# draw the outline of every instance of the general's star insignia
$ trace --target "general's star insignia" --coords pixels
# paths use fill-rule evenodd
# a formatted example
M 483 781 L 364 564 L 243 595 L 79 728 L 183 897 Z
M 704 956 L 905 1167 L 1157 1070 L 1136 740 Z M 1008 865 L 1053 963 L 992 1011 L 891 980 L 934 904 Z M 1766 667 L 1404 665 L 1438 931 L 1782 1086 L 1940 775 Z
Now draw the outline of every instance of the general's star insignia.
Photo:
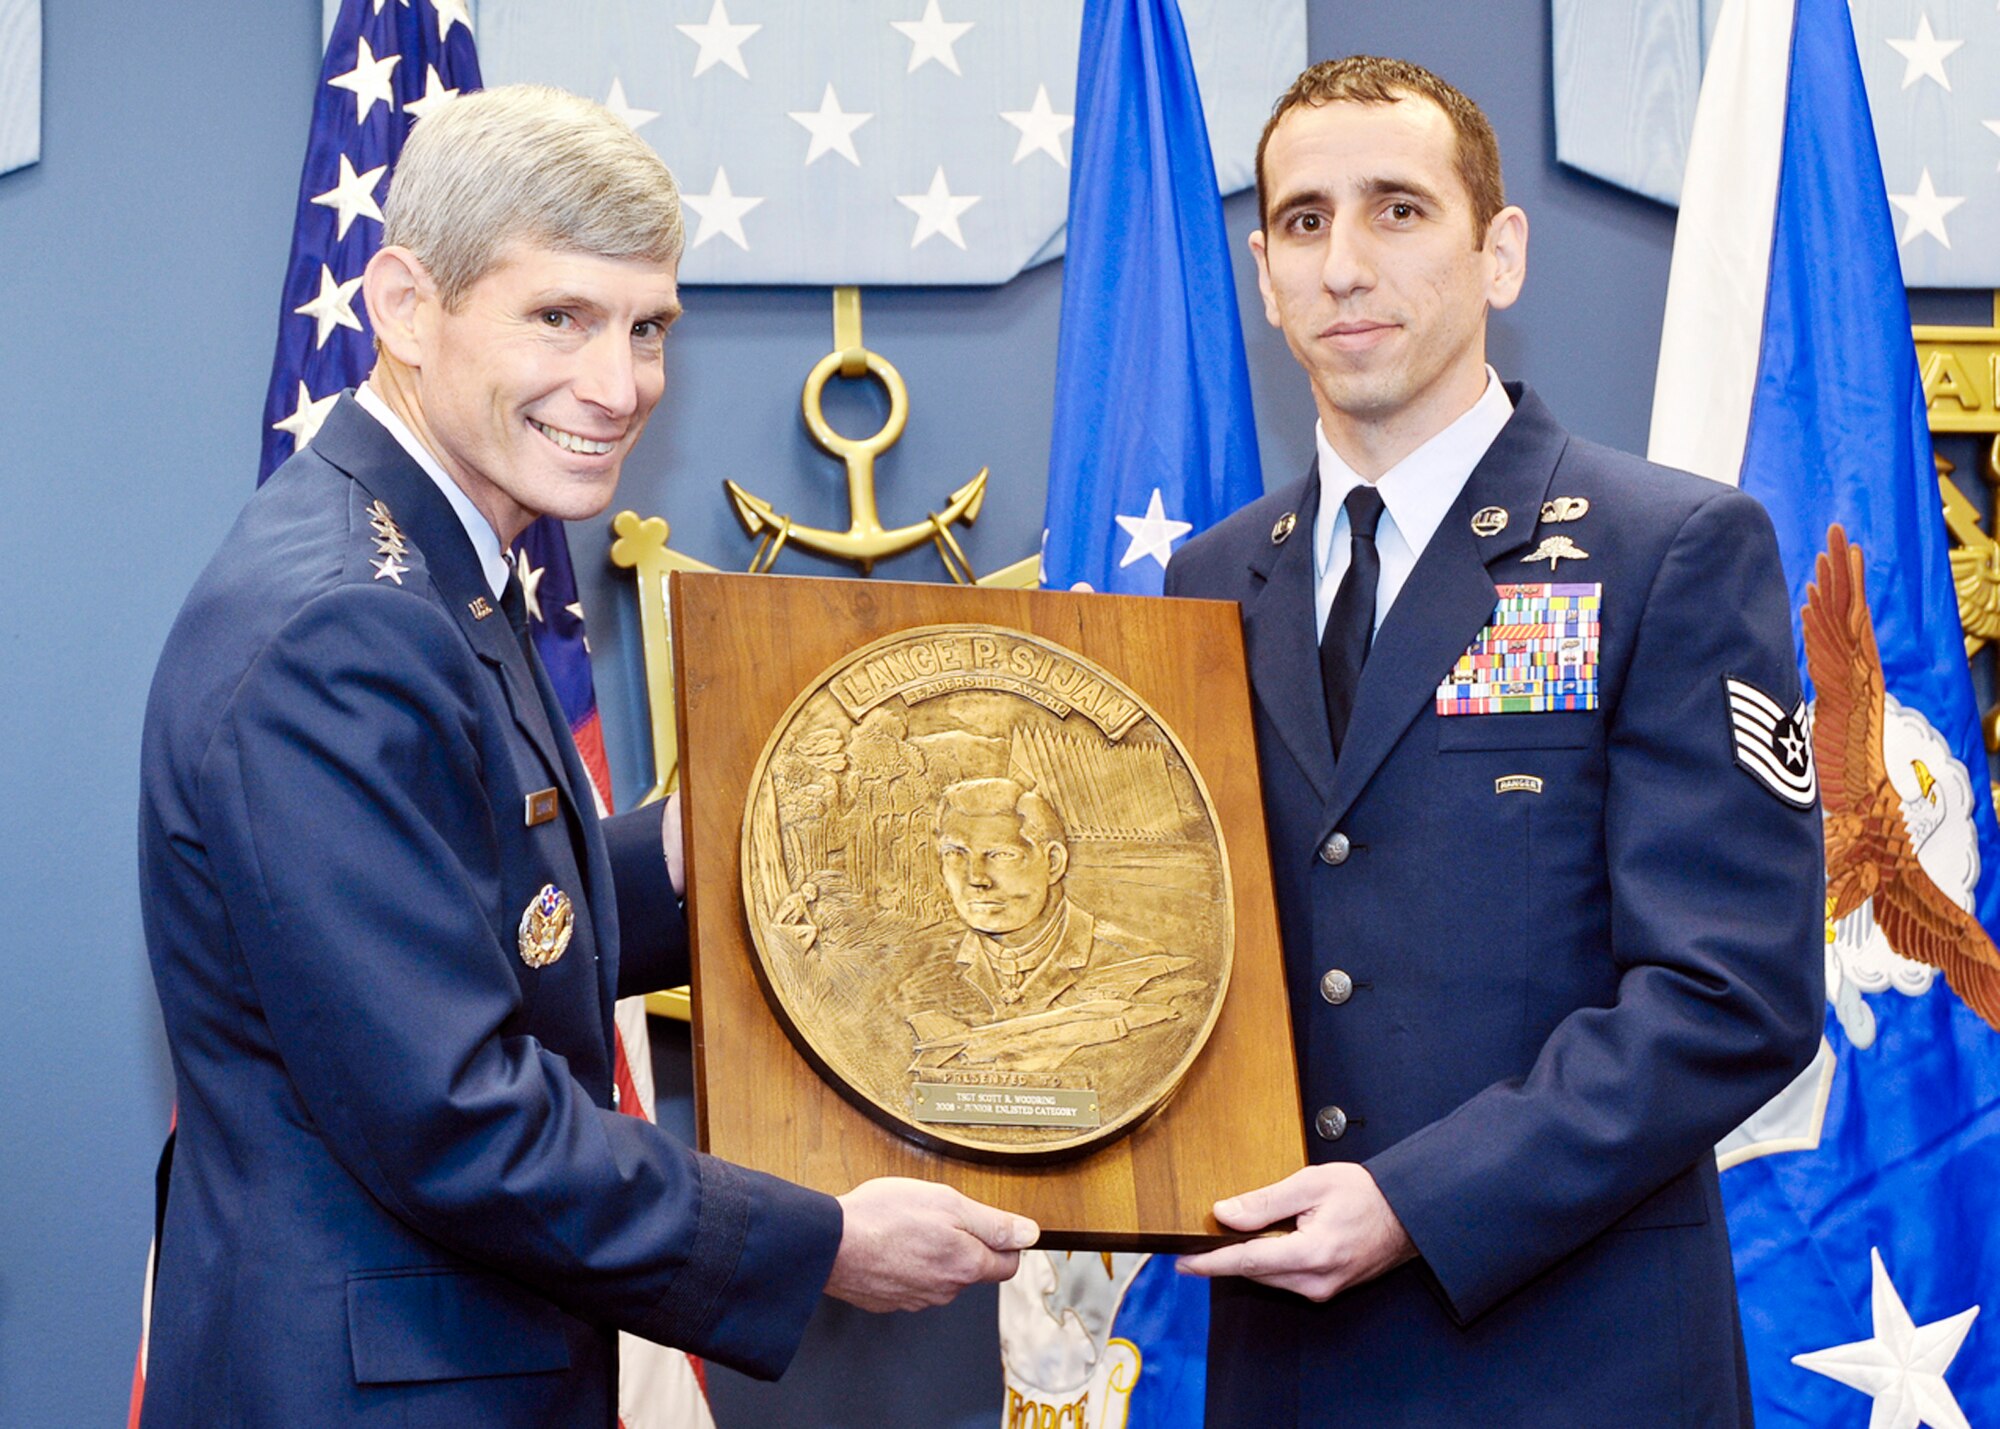
M 397 554 L 391 553 L 371 563 L 375 571 L 374 579 L 391 578 L 399 587 L 402 583 L 402 576 L 410 569 Z

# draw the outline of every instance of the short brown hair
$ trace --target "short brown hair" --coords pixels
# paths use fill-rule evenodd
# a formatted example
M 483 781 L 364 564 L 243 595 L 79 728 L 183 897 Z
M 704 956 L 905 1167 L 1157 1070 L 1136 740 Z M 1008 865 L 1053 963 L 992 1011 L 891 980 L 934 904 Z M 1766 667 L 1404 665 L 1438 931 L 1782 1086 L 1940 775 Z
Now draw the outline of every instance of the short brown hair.
M 1497 140 L 1482 109 L 1458 89 L 1426 69 L 1406 61 L 1373 56 L 1355 55 L 1316 64 L 1302 73 L 1276 102 L 1256 148 L 1256 170 L 1261 224 L 1268 221 L 1268 197 L 1264 167 L 1266 147 L 1284 115 L 1301 105 L 1317 107 L 1332 103 L 1389 104 L 1412 95 L 1432 101 L 1447 115 L 1456 136 L 1457 172 L 1472 202 L 1475 246 L 1481 244 L 1490 221 L 1506 205 Z

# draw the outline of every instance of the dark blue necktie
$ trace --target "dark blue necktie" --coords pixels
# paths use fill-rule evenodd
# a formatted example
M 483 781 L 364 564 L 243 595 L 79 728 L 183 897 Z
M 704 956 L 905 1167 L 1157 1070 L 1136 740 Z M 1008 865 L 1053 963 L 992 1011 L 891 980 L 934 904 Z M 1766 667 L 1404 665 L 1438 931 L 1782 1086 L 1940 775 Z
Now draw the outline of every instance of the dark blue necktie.
M 1338 756 L 1352 712 L 1360 676 L 1370 649 L 1375 622 L 1380 560 L 1375 537 L 1384 504 L 1373 484 L 1360 483 L 1351 490 L 1343 503 L 1351 531 L 1349 566 L 1333 601 L 1322 636 L 1319 652 L 1326 710 L 1334 752 Z

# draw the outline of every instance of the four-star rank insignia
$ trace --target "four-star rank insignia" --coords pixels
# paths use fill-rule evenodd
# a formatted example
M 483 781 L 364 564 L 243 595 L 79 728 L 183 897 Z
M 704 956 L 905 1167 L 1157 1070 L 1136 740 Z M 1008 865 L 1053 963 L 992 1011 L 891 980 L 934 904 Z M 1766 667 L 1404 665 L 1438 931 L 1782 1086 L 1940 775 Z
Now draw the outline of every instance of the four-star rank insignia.
M 378 557 L 371 561 L 376 581 L 387 577 L 400 586 L 403 576 L 411 569 L 403 558 L 409 554 L 407 540 L 384 502 L 377 498 L 367 509 L 374 535 Z
M 543 968 L 557 961 L 567 949 L 573 932 L 574 910 L 569 896 L 551 884 L 546 884 L 524 910 L 518 928 L 518 949 L 524 963 L 533 968 Z
M 1757 686 L 1731 676 L 1723 679 L 1732 738 L 1735 763 L 1786 804 L 1803 809 L 1812 807 L 1819 793 L 1812 755 L 1811 715 L 1802 698 L 1790 713 Z

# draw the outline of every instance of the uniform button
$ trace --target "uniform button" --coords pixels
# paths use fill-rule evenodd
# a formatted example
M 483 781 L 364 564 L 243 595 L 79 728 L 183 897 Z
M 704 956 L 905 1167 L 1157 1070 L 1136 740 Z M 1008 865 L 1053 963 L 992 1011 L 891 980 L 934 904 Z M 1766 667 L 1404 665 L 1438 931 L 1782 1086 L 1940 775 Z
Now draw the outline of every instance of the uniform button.
M 1351 843 L 1347 835 L 1341 832 L 1334 832 L 1319 849 L 1319 856 L 1325 864 L 1337 866 L 1345 862 L 1351 850 Z
M 1354 989 L 1354 984 L 1350 975 L 1341 969 L 1331 969 L 1325 973 L 1320 981 L 1320 994 L 1327 1003 L 1338 1006 L 1348 1002 Z
M 1315 1130 L 1321 1139 L 1328 1141 L 1337 1141 L 1343 1136 L 1348 1127 L 1349 1119 L 1343 1109 L 1338 1106 L 1329 1105 L 1318 1110 L 1314 1119 Z
M 617 1109 L 620 1104 L 620 1090 L 615 1084 L 611 1089 L 611 1105 L 613 1109 Z

